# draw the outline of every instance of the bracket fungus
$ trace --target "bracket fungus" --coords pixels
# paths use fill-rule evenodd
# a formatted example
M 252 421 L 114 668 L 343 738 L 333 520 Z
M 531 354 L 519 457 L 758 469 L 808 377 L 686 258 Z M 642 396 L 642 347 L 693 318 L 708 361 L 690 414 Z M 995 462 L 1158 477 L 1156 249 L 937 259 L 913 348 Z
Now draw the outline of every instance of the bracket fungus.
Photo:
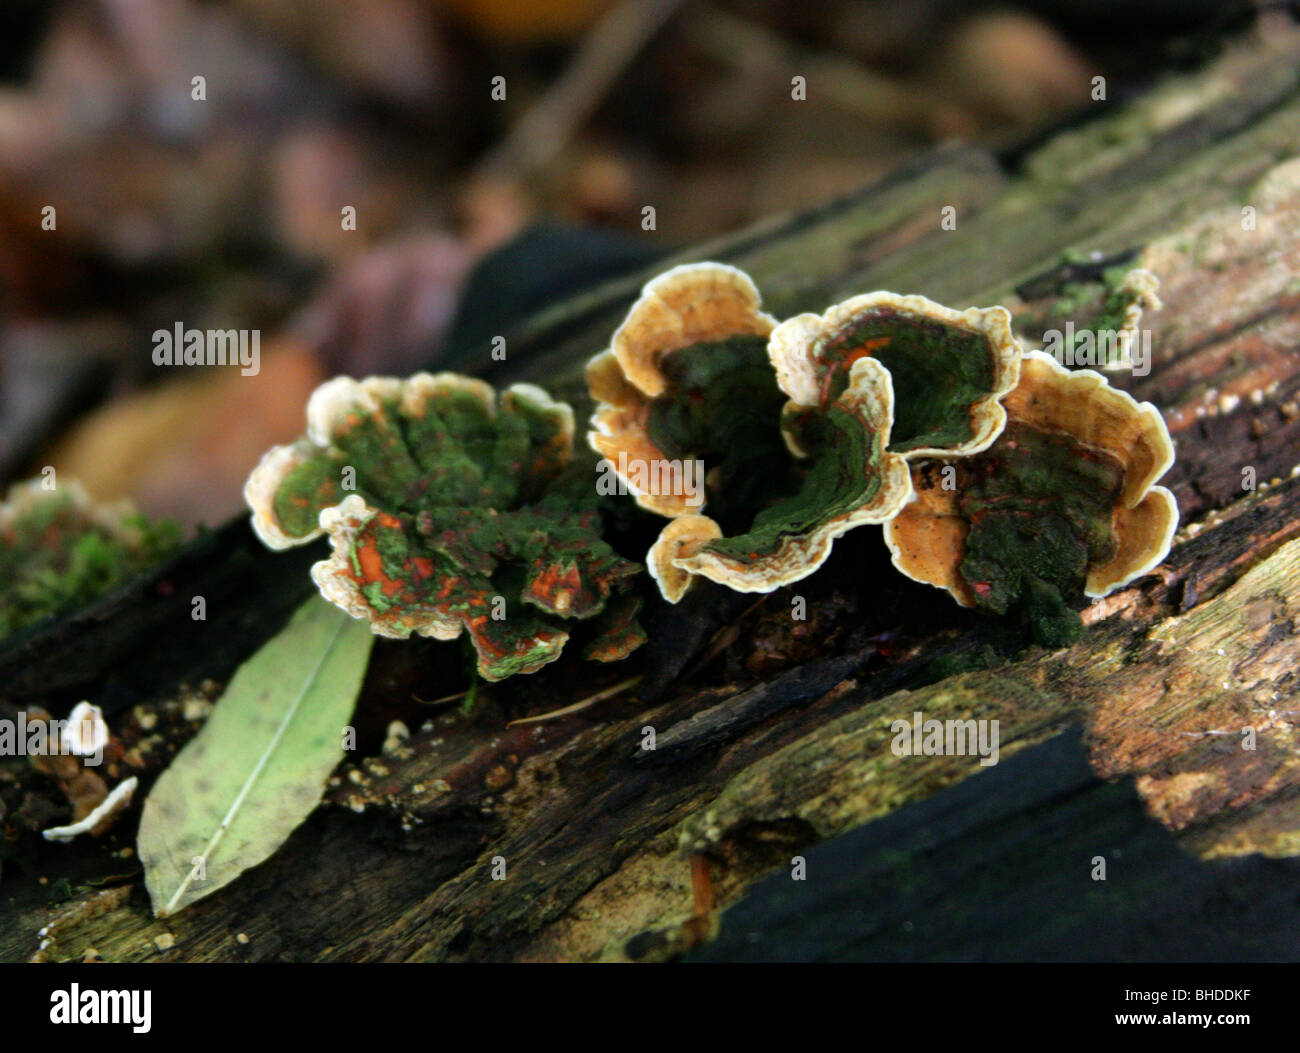
M 650 570 L 665 598 L 676 603 L 694 576 L 702 576 L 739 592 L 767 592 L 810 576 L 828 559 L 835 540 L 857 526 L 884 522 L 896 515 L 913 494 L 906 460 L 888 450 L 894 400 L 888 371 L 873 359 L 853 363 L 848 384 L 826 408 L 812 408 L 783 416 L 781 429 L 797 436 L 797 448 L 806 455 L 801 476 L 790 492 L 758 511 L 744 530 L 728 537 L 710 517 L 695 516 L 667 525 L 648 556 Z
M 1078 629 L 1074 607 L 1086 597 L 1101 597 L 1150 571 L 1167 556 L 1179 517 L 1173 493 L 1155 483 L 1173 463 L 1174 449 L 1159 410 L 1111 387 L 1104 376 L 1092 370 L 1069 371 L 1044 352 L 1026 352 L 1016 388 L 1003 400 L 1009 422 L 990 448 L 975 456 L 913 465 L 913 482 L 918 497 L 884 528 L 895 566 L 912 579 L 945 588 L 960 604 L 998 613 L 1023 609 L 1040 643 L 1065 643 Z
M 268 451 L 244 488 L 256 533 L 272 549 L 302 544 L 328 533 L 333 555 L 313 566 L 312 576 L 325 597 L 384 636 L 404 638 L 414 633 L 446 640 L 467 632 L 477 652 L 479 673 L 489 681 L 534 671 L 558 657 L 576 620 L 593 619 L 595 637 L 584 654 L 605 662 L 623 657 L 644 641 L 631 596 L 617 597 L 640 567 L 619 557 L 600 537 L 600 522 L 588 479 L 575 480 L 569 471 L 574 425 L 571 409 L 533 385 L 514 385 L 499 396 L 484 382 L 459 375 L 421 373 L 407 379 L 338 377 L 319 387 L 308 402 L 306 438 Z
M 647 569 L 658 585 L 662 594 L 669 602 L 676 603 L 683 597 L 693 580 L 690 561 L 704 544 L 722 538 L 722 530 L 715 521 L 704 515 L 686 515 L 675 518 L 664 527 L 648 554 Z M 683 566 L 676 565 L 679 559 L 683 561 Z
M 1004 306 L 952 310 L 923 297 L 881 291 L 854 297 L 819 314 L 801 314 L 773 327 L 750 278 L 732 268 L 708 263 L 675 268 L 649 282 L 607 351 L 588 364 L 589 389 L 597 404 L 589 441 L 622 475 L 642 508 L 671 517 L 647 556 L 649 570 L 667 601 L 678 602 L 697 576 L 746 592 L 767 592 L 809 576 L 827 559 L 835 539 L 860 524 L 883 523 L 895 565 L 910 577 L 946 588 L 963 606 L 1027 613 L 1036 637 L 1045 642 L 1068 639 L 1080 623 L 1075 610 L 1085 596 L 1101 596 L 1149 570 L 1166 556 L 1178 520 L 1174 498 L 1155 482 L 1173 462 L 1173 448 L 1158 410 L 1110 387 L 1103 375 L 1089 370 L 1071 373 L 1043 352 L 1024 353 Z M 629 465 L 672 464 L 677 457 L 706 457 L 710 514 L 687 491 L 682 474 L 655 474 L 668 488 L 653 492 L 630 477 Z M 1139 269 L 1118 283 L 1107 303 L 1124 335 L 1133 335 L 1143 309 L 1157 307 L 1155 276 Z M 758 354 L 765 333 L 766 372 Z
M 954 311 L 922 297 L 879 292 L 847 300 L 821 315 L 803 314 L 775 326 L 758 309 L 759 295 L 751 280 L 733 268 L 710 263 L 675 268 L 649 283 L 607 351 L 588 367 L 589 386 L 597 404 L 590 444 L 618 467 L 642 507 L 669 516 L 690 516 L 690 523 L 667 526 L 647 559 L 663 596 L 676 603 L 697 574 L 740 591 L 765 592 L 806 577 L 825 561 L 836 538 L 858 525 L 886 522 L 911 498 L 911 485 L 904 458 L 974 454 L 990 445 L 1006 421 L 1000 401 L 1016 384 L 1021 348 L 1011 333 L 1009 312 L 1000 307 Z M 652 472 L 670 485 L 650 494 L 626 470 L 627 465 L 674 465 L 691 456 L 704 457 L 709 466 L 710 516 L 701 516 L 703 500 L 691 500 L 679 476 Z
M 701 512 L 705 503 L 704 480 L 691 474 L 694 464 L 702 460 L 709 471 L 709 497 L 733 504 L 744 503 L 744 492 L 761 486 L 762 460 L 785 459 L 773 431 L 783 399 L 770 370 L 766 342 L 777 320 L 759 310 L 760 294 L 747 274 L 729 265 L 707 262 L 677 266 L 650 280 L 611 340 L 611 348 L 592 359 L 587 368 L 588 387 L 596 405 L 588 437 L 591 447 L 608 461 L 642 508 L 667 517 Z
M 894 415 L 889 450 L 909 458 L 969 455 L 986 448 L 1002 429 L 1005 417 L 1000 401 L 1016 384 L 1021 350 L 1011 331 L 1009 311 L 1002 307 L 956 311 L 921 296 L 880 291 L 857 296 L 832 307 L 820 316 L 808 312 L 784 321 L 772 334 L 769 351 L 781 386 L 792 399 L 787 415 L 797 408 L 828 407 L 849 383 L 853 366 L 862 359 L 875 360 L 887 369 L 892 382 Z M 786 427 L 787 440 L 795 452 L 800 452 L 797 437 Z

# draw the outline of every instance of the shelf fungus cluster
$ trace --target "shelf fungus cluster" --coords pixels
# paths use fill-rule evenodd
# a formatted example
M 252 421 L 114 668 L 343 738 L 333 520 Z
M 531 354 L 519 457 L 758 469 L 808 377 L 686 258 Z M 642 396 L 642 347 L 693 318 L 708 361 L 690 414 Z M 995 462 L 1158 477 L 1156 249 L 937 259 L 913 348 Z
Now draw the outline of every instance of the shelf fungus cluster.
M 592 620 L 585 656 L 604 661 L 620 659 L 644 641 L 627 583 L 640 567 L 618 556 L 602 539 L 589 479 L 575 479 L 571 470 L 574 424 L 571 409 L 532 385 L 514 385 L 499 396 L 483 381 L 446 373 L 416 375 L 408 379 L 338 377 L 317 388 L 308 403 L 306 437 L 268 452 L 244 488 L 256 533 L 271 548 L 286 548 L 329 535 L 332 557 L 313 565 L 312 576 L 325 597 L 355 617 L 367 619 L 376 634 L 404 639 L 413 633 L 448 640 L 466 632 L 476 651 L 479 673 L 489 681 L 535 670 L 558 657 L 576 621 Z
M 806 444 L 817 447 L 816 470 L 801 476 L 794 471 L 780 421 L 790 394 L 779 386 L 768 356 L 776 320 L 759 310 L 759 295 L 751 280 L 733 267 L 710 263 L 674 268 L 649 282 L 607 350 L 588 365 L 589 388 L 597 404 L 588 441 L 614 466 L 642 508 L 674 518 L 649 553 L 649 569 L 665 597 L 676 602 L 697 574 L 741 591 L 764 592 L 803 576 L 826 557 L 834 538 L 861 522 L 879 522 L 897 510 L 908 485 L 902 462 L 886 453 L 892 397 L 884 371 L 867 366 L 831 406 L 788 425 Z
M 1128 396 L 1092 370 L 1068 370 L 1046 353 L 1021 349 L 1004 307 L 956 311 L 919 296 L 877 292 L 780 322 L 763 311 L 751 278 L 727 264 L 701 263 L 672 268 L 648 283 L 606 350 L 588 363 L 586 380 L 594 403 L 588 442 L 641 508 L 667 519 L 646 560 L 663 597 L 675 604 L 700 577 L 742 592 L 767 592 L 810 576 L 827 560 L 835 540 L 859 525 L 881 524 L 895 566 L 910 578 L 946 589 L 962 606 L 1025 617 L 1039 642 L 1062 643 L 1079 629 L 1078 607 L 1152 570 L 1167 554 L 1178 518 L 1174 496 L 1156 483 L 1173 462 L 1173 448 L 1159 411 Z M 385 636 L 469 637 L 488 680 L 533 671 L 555 659 L 579 621 L 585 621 L 586 658 L 620 660 L 643 642 L 630 580 L 640 569 L 605 542 L 590 473 L 573 463 L 573 412 L 533 385 L 514 385 L 499 396 L 481 381 L 453 374 L 419 374 L 408 379 L 336 377 L 312 394 L 306 437 L 268 452 L 245 486 L 256 532 L 273 549 L 330 536 L 333 554 L 311 572 L 325 597 Z M 1141 305 L 1155 307 L 1154 278 L 1142 271 L 1125 302 L 1124 327 L 1132 329 Z
M 951 311 L 922 297 L 879 293 L 854 298 L 820 315 L 803 314 L 776 325 L 758 311 L 759 295 L 749 277 L 729 266 L 707 263 L 677 267 L 649 283 L 614 338 L 612 348 L 592 361 L 588 370 L 590 392 L 597 403 L 590 443 L 622 472 L 655 459 L 705 461 L 709 515 L 676 494 L 637 495 L 642 506 L 673 518 L 650 551 L 648 565 L 666 599 L 678 601 L 695 578 L 704 577 L 739 591 L 766 592 L 810 575 L 829 557 L 834 540 L 858 525 L 887 523 L 913 497 L 908 460 L 927 455 L 961 455 L 986 448 L 1006 419 L 999 400 L 1015 385 L 1019 354 L 1005 309 Z M 707 378 L 713 385 L 703 396 L 682 377 Z M 646 478 L 663 478 L 663 474 L 642 470 Z M 692 427 L 666 427 L 688 419 Z
M 834 540 L 859 524 L 883 524 L 895 565 L 911 578 L 944 588 L 966 607 L 1028 614 L 1035 636 L 1046 643 L 1070 637 L 1082 599 L 1105 594 L 1155 567 L 1167 553 L 1178 516 L 1171 493 L 1154 484 L 1173 462 L 1172 445 L 1159 411 L 1113 388 L 1099 372 L 1067 370 L 1046 354 L 1022 351 L 1004 307 L 955 311 L 921 297 L 880 292 L 854 297 L 818 315 L 805 313 L 778 324 L 759 310 L 759 293 L 747 275 L 727 265 L 704 263 L 674 268 L 648 283 L 607 350 L 588 364 L 589 390 L 597 404 L 588 441 L 621 476 L 641 507 L 670 518 L 646 559 L 664 597 L 676 603 L 700 576 L 745 592 L 767 592 L 811 575 L 828 558 Z M 704 465 L 702 490 L 687 487 L 692 462 Z

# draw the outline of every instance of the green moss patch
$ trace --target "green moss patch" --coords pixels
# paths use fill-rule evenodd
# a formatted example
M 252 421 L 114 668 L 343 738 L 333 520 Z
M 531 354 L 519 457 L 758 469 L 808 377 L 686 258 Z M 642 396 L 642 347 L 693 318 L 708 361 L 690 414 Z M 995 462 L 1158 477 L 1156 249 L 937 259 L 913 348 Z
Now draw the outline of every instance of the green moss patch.
M 173 521 L 150 521 L 138 513 L 125 513 L 114 520 L 109 513 L 95 514 L 90 502 L 63 489 L 11 496 L 11 502 L 20 509 L 0 536 L 0 635 L 7 635 L 52 615 L 81 607 L 167 558 L 180 547 L 180 529 Z

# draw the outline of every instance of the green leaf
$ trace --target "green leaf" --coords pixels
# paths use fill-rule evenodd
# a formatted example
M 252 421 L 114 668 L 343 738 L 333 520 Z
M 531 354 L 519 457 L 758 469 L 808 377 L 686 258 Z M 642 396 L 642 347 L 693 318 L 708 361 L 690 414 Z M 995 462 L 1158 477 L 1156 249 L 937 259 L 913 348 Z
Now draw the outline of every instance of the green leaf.
M 160 776 L 144 805 L 137 845 L 156 916 L 166 916 L 228 884 L 245 870 L 267 859 L 319 803 L 327 778 L 342 756 L 342 737 L 360 689 L 374 637 L 367 622 L 355 620 L 317 596 L 297 611 L 286 627 L 238 669 L 204 727 Z

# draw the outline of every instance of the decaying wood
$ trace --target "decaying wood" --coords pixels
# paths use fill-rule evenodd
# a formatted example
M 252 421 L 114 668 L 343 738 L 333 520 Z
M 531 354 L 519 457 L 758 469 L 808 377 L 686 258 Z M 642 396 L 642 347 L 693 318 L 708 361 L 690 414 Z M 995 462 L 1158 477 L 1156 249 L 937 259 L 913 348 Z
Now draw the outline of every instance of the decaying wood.
M 1160 275 L 1164 310 L 1147 318 L 1154 338 L 1151 374 L 1115 381 L 1164 409 L 1179 453 L 1167 482 L 1176 491 L 1184 523 L 1168 562 L 1089 611 L 1085 639 L 1065 651 L 1014 650 L 998 629 L 890 569 L 879 534 L 861 529 L 839 543 L 832 563 L 814 579 L 757 600 L 703 588 L 672 612 L 650 611 L 651 644 L 636 671 L 551 669 L 490 691 L 472 720 L 455 709 L 420 707 L 429 725 L 383 755 L 377 747 L 388 719 L 457 689 L 455 665 L 433 644 L 381 645 L 361 704 L 374 757 L 342 767 L 327 804 L 268 862 L 180 916 L 154 921 L 130 859 L 77 862 L 76 848 L 45 848 L 33 866 L 47 878 L 71 873 L 81 892 L 51 909 L 28 876 L 6 883 L 0 958 L 78 959 L 92 946 L 107 960 L 642 958 L 650 946 L 681 949 L 709 928 L 695 915 L 697 886 L 704 871 L 720 907 L 797 853 L 985 771 L 970 756 L 898 757 L 889 748 L 893 720 L 932 716 L 999 719 L 1005 759 L 1081 723 L 1092 768 L 1102 777 L 1130 776 L 1150 812 L 1193 858 L 1300 855 L 1300 41 L 1286 22 L 1230 46 L 1208 69 L 1171 78 L 1129 105 L 1108 109 L 1004 158 L 962 147 L 940 152 L 820 212 L 769 224 L 680 258 L 726 258 L 752 273 L 778 317 L 878 288 L 921 293 L 952 305 L 1006 303 L 1026 318 L 1045 316 L 1058 293 L 1063 251 L 1125 256 Z M 602 347 L 645 276 L 611 283 L 556 306 L 508 332 L 506 362 L 492 363 L 486 347 L 465 348 L 448 366 L 498 381 L 538 379 L 581 403 L 580 364 Z M 67 660 L 71 629 L 0 656 L 0 668 L 19 670 L 34 701 L 65 705 L 81 683 L 43 687 L 41 672 Z M 560 708 L 640 670 L 641 686 L 588 709 L 544 723 L 505 726 L 510 717 Z M 287 557 L 249 554 L 246 603 L 267 605 L 269 566 Z M 105 638 L 84 618 L 75 624 L 91 654 Z M 794 631 L 788 614 L 795 594 L 809 613 Z M 955 206 L 958 228 L 940 229 L 940 209 Z M 140 603 L 119 597 L 123 618 L 141 618 Z M 1255 750 L 1242 749 L 1243 729 L 1254 728 Z

